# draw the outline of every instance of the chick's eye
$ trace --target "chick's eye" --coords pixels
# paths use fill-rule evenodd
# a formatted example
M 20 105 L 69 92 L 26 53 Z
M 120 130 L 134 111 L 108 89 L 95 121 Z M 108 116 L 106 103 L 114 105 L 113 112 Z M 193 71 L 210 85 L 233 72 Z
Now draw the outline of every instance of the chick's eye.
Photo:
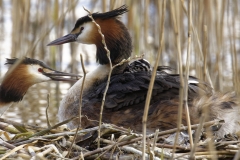
M 43 69 L 42 68 L 38 68 L 38 72 L 43 72 Z
M 84 30 L 84 29 L 83 25 L 80 29 L 80 31 Z

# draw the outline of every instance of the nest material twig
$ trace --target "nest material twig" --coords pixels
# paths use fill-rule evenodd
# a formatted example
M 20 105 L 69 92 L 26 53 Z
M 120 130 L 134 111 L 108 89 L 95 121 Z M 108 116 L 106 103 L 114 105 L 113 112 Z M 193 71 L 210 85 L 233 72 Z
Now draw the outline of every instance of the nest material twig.
M 78 131 L 77 136 L 80 141 L 77 142 L 88 142 L 86 147 L 77 145 L 73 137 L 76 132 L 74 131 L 69 131 L 57 129 L 59 133 L 54 134 L 45 131 L 48 129 L 41 130 L 39 135 L 39 127 L 35 130 L 31 130 L 34 133 L 30 139 L 23 141 L 19 135 L 17 139 L 6 140 L 8 139 L 2 140 L 0 144 L 7 147 L 0 147 L 0 153 L 5 154 L 2 155 L 0 160 L 8 157 L 15 158 L 25 157 L 26 159 L 35 158 L 44 158 L 48 159 L 59 158 L 67 158 L 68 148 L 72 145 L 71 153 L 68 157 L 72 159 L 87 158 L 96 158 L 98 157 L 102 159 L 117 158 L 125 158 L 130 157 L 141 158 L 142 150 L 142 135 L 130 132 L 129 130 L 110 124 L 103 124 L 100 129 L 101 133 L 100 148 L 97 148 L 97 144 L 95 143 L 95 139 L 90 140 L 88 139 L 83 139 L 87 134 L 93 136 L 93 131 L 97 131 L 99 127 L 95 127 Z M 145 158 L 159 159 L 164 158 L 168 159 L 172 157 L 172 152 L 174 147 L 172 144 L 168 144 L 157 142 L 164 137 L 167 137 L 177 131 L 177 128 L 169 130 L 156 132 L 156 133 L 145 136 L 149 139 L 148 144 L 149 147 L 144 154 Z M 238 140 L 225 141 L 223 138 L 222 141 L 216 142 L 214 144 L 217 149 L 214 154 L 219 158 L 224 156 L 233 158 L 235 154 L 239 152 L 240 144 Z M 195 155 L 194 153 L 196 159 L 211 157 L 212 159 L 212 153 L 208 152 L 207 138 L 200 143 L 198 142 L 196 146 Z M 174 158 L 190 158 L 190 147 L 182 144 L 175 146 L 177 153 L 174 154 Z M 216 125 L 223 122 L 221 121 L 211 121 L 202 124 L 204 128 L 212 125 Z M 201 124 L 191 125 L 191 129 L 197 129 Z M 187 130 L 188 126 L 184 126 L 179 129 L 182 130 Z M 93 146 L 94 150 L 88 150 L 87 146 Z M 114 137 L 111 135 L 117 133 Z M 121 135 L 120 138 L 116 135 Z M 29 132 L 30 130 L 25 128 Z

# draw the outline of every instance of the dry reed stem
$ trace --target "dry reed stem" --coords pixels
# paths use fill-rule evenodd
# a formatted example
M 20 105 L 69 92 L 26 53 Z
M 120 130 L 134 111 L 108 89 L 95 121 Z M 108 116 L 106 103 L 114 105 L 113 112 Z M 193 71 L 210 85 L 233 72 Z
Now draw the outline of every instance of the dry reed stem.
M 11 124 L 11 125 L 20 127 L 33 130 L 40 130 L 47 129 L 42 127 L 37 126 L 29 125 L 21 123 L 16 122 L 14 121 L 1 118 L 0 117 L 0 122 L 5 122 L 3 123 Z M 53 132 L 55 133 L 60 131 L 58 131 L 53 129 L 53 130 L 50 131 Z
M 162 143 L 156 143 L 156 147 L 162 148 L 166 148 L 173 149 L 174 147 L 173 145 L 165 144 L 166 143 L 160 144 Z M 178 149 L 185 151 L 188 151 L 189 150 L 190 152 L 191 148 L 179 146 L 180 145 L 176 145 L 175 147 Z
M 232 55 L 232 69 L 233 71 L 232 76 L 233 86 L 235 90 L 236 90 L 239 95 L 240 92 L 239 77 L 238 70 L 238 61 L 239 63 L 238 59 L 236 45 L 236 37 L 235 39 L 233 35 L 237 35 L 237 34 L 234 28 L 232 28 L 236 26 L 235 22 L 236 21 L 231 19 L 232 21 L 232 23 L 229 22 L 229 18 L 227 19 L 228 23 L 228 27 L 230 31 L 231 36 L 229 36 L 230 46 L 230 51 Z M 236 13 L 238 12 L 237 10 L 237 6 L 239 5 L 235 5 L 234 10 L 234 19 L 238 19 L 235 17 L 239 14 Z M 228 4 L 228 9 L 229 7 L 229 1 L 227 2 Z M 230 25 L 231 24 L 233 25 Z
M 50 32 L 56 25 L 57 24 L 61 21 L 59 20 L 62 20 L 68 12 L 70 12 L 76 5 L 78 1 L 79 0 L 76 0 L 60 17 L 45 33 L 41 34 L 41 35 L 33 45 L 31 45 L 31 46 L 26 53 L 26 56 L 33 52 L 36 47 L 40 41 L 42 41 L 46 36 L 46 35 L 50 33 Z
M 82 54 L 80 54 L 80 59 L 82 67 L 83 73 L 84 73 L 81 87 L 80 91 L 79 104 L 79 122 L 76 130 L 76 134 L 74 136 L 71 146 L 69 148 L 68 153 L 66 157 L 69 157 L 71 152 L 71 150 L 74 144 L 77 137 L 77 134 L 81 126 L 81 120 L 82 114 L 81 116 L 82 109 L 82 105 L 83 89 L 84 85 L 86 76 L 86 72 L 83 60 Z
M 16 146 L 6 142 L 4 140 L 0 139 L 0 145 L 5 147 L 9 149 L 14 149 Z
M 15 152 L 20 150 L 21 149 L 27 145 L 25 144 L 14 148 L 9 152 L 4 155 L 4 156 L 0 158 L 0 160 L 4 160 L 5 159 L 9 156 Z
M 219 46 L 218 50 L 219 48 L 220 61 L 218 62 L 222 62 L 219 65 L 219 75 L 221 75 L 220 81 L 219 85 L 220 91 L 223 91 L 223 86 L 224 78 L 222 74 L 223 74 L 223 71 L 224 67 L 223 68 L 224 60 L 223 62 L 224 58 L 223 48 L 224 40 L 224 30 L 225 22 L 224 24 L 225 15 L 224 17 L 225 12 L 223 12 L 219 11 L 220 15 L 219 20 L 219 24 L 215 26 L 218 27 L 219 27 L 220 39 L 219 39 L 220 41 Z M 224 11 L 226 6 L 226 2 L 228 1 L 222 1 L 220 8 Z M 218 0 L 217 2 L 219 2 Z
M 205 24 L 203 29 L 204 33 L 203 34 L 204 38 L 203 47 L 204 61 L 204 71 L 203 80 L 206 80 L 207 72 L 206 74 L 207 66 L 207 56 L 208 44 L 207 46 L 208 42 L 208 29 L 206 25 Z
M 188 46 L 187 53 L 186 66 L 184 78 L 184 104 L 186 117 L 187 121 L 187 125 L 190 126 L 191 126 L 191 122 L 190 117 L 188 105 L 188 83 L 189 75 L 190 59 L 191 53 L 192 35 L 191 25 L 192 23 L 192 0 L 189 0 L 188 3 Z M 190 127 L 188 127 L 188 131 L 190 144 L 190 147 L 193 147 L 193 143 L 192 132 Z
M 102 43 L 104 46 L 105 51 L 106 49 L 108 59 L 109 61 L 110 68 L 107 81 L 105 90 L 104 92 L 102 101 L 101 106 L 99 119 L 99 123 L 98 138 L 98 148 L 100 148 L 100 138 L 101 134 L 100 136 L 101 129 L 100 131 L 102 120 L 102 116 L 105 100 L 105 99 L 108 89 L 110 82 L 111 74 L 113 69 L 111 60 L 110 55 L 110 51 L 108 49 L 106 44 L 104 35 L 102 34 L 100 25 L 97 24 L 93 18 L 91 12 L 85 8 L 83 7 L 85 11 L 86 11 L 90 14 L 88 16 L 96 26 L 98 29 L 98 31 L 102 38 Z
M 49 121 L 48 110 L 48 109 L 50 105 L 49 106 L 50 102 L 50 95 L 48 92 L 47 97 L 47 106 L 45 111 L 47 122 L 48 128 L 52 127 L 51 126 Z
M 49 152 L 55 151 L 56 152 L 59 157 L 60 155 L 61 160 L 63 157 L 60 153 L 55 145 L 51 144 L 48 145 L 44 146 L 40 149 L 43 149 L 47 148 L 47 149 L 41 152 L 36 154 L 33 158 L 33 159 L 37 158 L 35 159 L 46 159 L 44 157 L 45 155 L 51 153 Z
M 142 137 L 136 137 L 138 138 L 130 139 L 125 139 L 124 141 L 118 142 L 115 143 L 102 148 L 97 148 L 96 150 L 90 151 L 86 153 L 84 153 L 84 157 L 88 157 L 88 156 L 96 154 L 104 151 L 109 150 L 117 145 L 118 146 L 120 147 L 121 146 L 137 142 L 142 140 Z M 161 136 L 169 134 L 174 133 L 179 130 L 178 128 L 173 128 L 175 129 L 165 130 L 167 131 L 162 131 L 158 133 L 158 136 Z M 203 125 L 203 127 L 208 127 L 212 125 L 215 125 L 223 122 L 219 120 L 215 120 L 213 121 L 205 122 Z M 193 129 L 197 129 L 200 125 L 201 124 L 193 124 L 195 125 L 191 125 L 192 130 Z M 189 129 L 188 128 L 188 126 L 184 126 L 180 128 L 180 131 Z M 155 134 L 150 134 L 149 136 L 148 134 L 146 138 L 151 138 L 155 136 Z M 78 157 L 76 157 L 72 159 L 78 159 Z M 174 147 L 176 147 L 175 145 Z M 174 154 L 173 152 L 172 154 Z
M 101 152 L 103 153 L 98 156 L 97 157 L 96 159 L 100 158 L 102 156 L 111 149 L 112 149 L 110 157 L 111 159 L 113 156 L 114 152 L 116 149 L 117 147 L 120 151 L 121 150 L 118 145 L 118 143 L 123 141 L 125 140 L 123 139 L 127 137 L 125 135 L 124 137 L 124 138 L 123 138 L 119 137 L 117 142 L 115 142 L 108 140 L 103 140 L 103 141 L 108 143 L 109 144 L 113 145 L 113 147 L 108 149 L 103 152 Z
M 204 54 L 201 48 L 201 45 L 198 34 L 195 28 L 193 23 L 192 22 L 191 20 L 191 24 L 192 30 L 195 36 L 196 36 L 198 49 L 200 53 L 201 59 L 204 59 Z M 206 67 L 204 71 L 205 74 L 206 72 L 206 77 L 208 82 L 213 89 L 214 89 L 214 87 L 210 76 L 209 73 L 208 67 Z M 188 16 L 188 13 L 186 7 L 184 3 L 184 0 L 181 0 L 181 3 L 184 11 L 187 16 Z
M 173 159 L 176 148 L 175 148 L 178 138 L 182 121 L 183 103 L 183 90 L 184 82 L 183 78 L 182 63 L 182 57 L 180 41 L 180 35 L 179 37 L 180 31 L 180 24 L 179 20 L 180 18 L 180 14 L 179 1 L 175 1 L 176 5 L 176 14 L 175 11 L 175 7 L 173 1 L 171 0 L 171 13 L 173 21 L 176 27 L 174 31 L 175 31 L 175 33 L 176 39 L 175 37 L 176 43 L 175 41 L 177 48 L 178 63 L 179 73 L 180 80 L 179 95 L 179 102 L 178 117 L 178 121 L 177 126 L 178 130 L 177 130 L 174 142 L 174 146 L 173 150 L 172 159 Z M 177 16 L 179 17 L 176 17 Z
M 144 29 L 143 27 L 144 37 L 146 38 L 143 38 L 144 44 L 144 52 L 148 50 L 149 50 L 149 46 L 147 40 L 148 35 L 149 37 L 148 33 L 148 29 L 149 23 L 148 19 L 149 15 L 148 16 L 149 10 L 149 0 L 145 0 L 144 3 L 144 24 L 143 22 L 144 26 L 143 25 Z
M 225 158 L 224 159 L 232 157 L 230 158 L 232 158 L 235 153 L 236 152 L 224 151 L 217 151 L 213 153 L 215 154 L 216 154 L 217 158 L 221 158 L 221 159 Z M 211 155 L 212 153 L 210 152 L 196 152 L 195 159 L 202 159 L 200 160 L 207 159 L 213 159 L 216 158 L 212 155 Z M 180 153 L 179 155 L 179 153 L 175 155 L 177 156 L 173 158 L 178 159 L 188 159 L 190 158 L 188 154 L 189 153 L 182 153 L 184 154 Z
M 206 116 L 204 115 L 203 114 L 200 118 L 200 123 L 198 124 L 200 124 L 195 133 L 195 137 L 193 145 L 191 148 L 190 157 L 190 159 L 194 159 L 196 149 L 198 141 L 199 141 L 200 134 L 203 127 L 203 124 L 205 121 Z
M 209 128 L 206 129 L 206 134 L 209 139 L 210 137 L 210 141 L 208 143 L 208 147 L 210 154 L 211 155 L 213 160 L 217 160 L 218 158 L 217 157 L 215 145 L 214 146 L 213 140 L 214 140 L 211 129 Z
M 81 88 L 80 96 L 79 105 L 79 122 L 80 126 L 78 127 L 81 127 L 81 117 L 82 103 L 83 89 L 85 81 L 86 76 L 86 72 L 83 59 L 82 54 L 80 54 L 80 59 L 82 67 L 82 70 L 84 74 L 83 76 L 83 80 Z
M 24 141 L 14 144 L 14 145 L 18 146 L 19 145 L 30 143 L 33 143 L 31 142 L 41 139 L 39 140 L 44 139 L 46 139 L 57 138 L 61 136 L 73 136 L 77 133 L 74 131 L 75 132 L 68 131 L 70 132 L 63 132 L 55 134 L 41 136 L 41 138 L 37 137 L 38 138 L 32 138 L 28 140 Z M 83 135 L 87 133 L 88 132 L 94 131 L 98 130 L 99 127 L 93 127 L 93 128 L 81 130 L 76 134 L 81 135 Z M 101 125 L 104 127 L 106 126 Z M 67 121 L 66 123 L 68 123 Z
M 90 11 L 83 7 L 85 11 L 87 11 L 89 14 L 89 18 L 91 18 L 92 22 L 95 24 L 98 29 L 98 31 L 102 38 L 102 43 L 104 46 L 105 51 L 106 49 L 108 59 L 109 61 L 110 68 L 107 81 L 105 90 L 103 96 L 101 105 L 100 114 L 99 122 L 98 139 L 98 148 L 100 148 L 100 141 L 99 141 L 101 133 L 101 130 L 100 130 L 102 122 L 102 116 L 105 100 L 106 95 L 109 87 L 111 76 L 113 69 L 118 66 L 121 65 L 126 62 L 130 61 L 130 58 L 126 60 L 124 59 L 119 63 L 113 66 L 111 60 L 110 56 L 110 52 L 107 47 L 105 40 L 105 38 L 102 32 L 101 31 L 101 27 L 96 22 L 93 18 Z
M 74 149 L 80 152 L 83 151 L 88 151 L 86 149 L 81 147 L 78 145 L 75 144 L 71 147 Z M 72 142 L 68 141 L 66 141 L 66 146 L 69 147 L 72 145 Z
M 239 160 L 240 156 L 240 148 L 239 148 L 237 153 L 235 155 L 233 160 Z
M 96 157 L 95 159 L 99 159 L 111 149 L 112 149 L 112 151 L 110 157 L 114 156 L 113 155 L 113 153 L 116 147 L 116 145 L 112 148 L 114 149 L 110 148 L 108 149 L 103 152 Z
M 162 14 L 161 29 L 159 37 L 160 37 L 159 42 L 159 46 L 160 46 L 155 63 L 152 73 L 152 74 L 148 90 L 146 99 L 145 104 L 144 110 L 142 124 L 143 122 L 143 129 L 142 131 L 143 135 L 142 139 L 143 145 L 142 156 L 143 160 L 145 160 L 146 144 L 146 140 L 147 122 L 148 112 L 150 104 L 152 93 L 153 86 L 154 84 L 157 71 L 158 65 L 160 58 L 163 46 L 164 34 L 164 30 L 165 14 L 166 4 L 166 0 L 163 1 L 162 10 Z
M 204 25 L 203 27 L 204 32 L 203 36 L 204 40 L 203 45 L 204 46 L 203 49 L 203 54 L 204 58 L 203 56 L 204 66 L 204 81 L 205 79 L 206 81 L 205 76 L 213 89 L 213 85 L 211 80 L 209 74 L 207 66 L 207 52 L 208 44 L 207 46 L 208 42 L 208 30 L 206 25 Z M 209 148 L 212 152 L 213 151 L 215 150 L 213 144 L 212 145 L 210 141 Z M 212 138 L 212 136 L 209 132 L 211 131 L 207 130 L 208 135 Z M 192 150 L 192 154 L 195 154 L 193 153 L 194 151 Z M 215 157 L 213 154 L 213 158 L 214 157 L 216 158 L 216 154 Z M 206 113 L 208 113 L 207 111 Z M 214 93 L 214 90 L 213 91 Z
M 46 154 L 49 155 L 53 156 L 50 158 L 52 159 L 54 159 L 59 160 L 57 159 L 64 160 L 71 160 L 67 158 L 62 157 L 64 156 L 62 154 L 61 156 L 50 152 L 51 153 Z M 45 159 L 46 159 L 46 158 L 45 157 Z
M 15 145 L 18 145 L 19 142 L 25 141 L 29 139 L 30 138 L 37 136 L 41 136 L 49 132 L 50 132 L 50 130 L 58 127 L 62 125 L 67 123 L 76 118 L 77 117 L 73 117 L 69 119 L 68 119 L 57 124 L 53 126 L 51 126 L 51 127 L 36 133 L 32 135 L 28 136 L 25 138 L 18 140 L 14 141 Z
M 142 156 L 143 154 L 141 151 L 129 146 L 125 146 L 121 147 L 121 149 L 127 152 L 134 153 L 135 155 Z M 147 159 L 151 156 L 149 154 L 145 153 L 144 152 L 144 157 L 140 157 L 143 159 Z M 157 157 L 153 157 L 155 158 L 152 158 L 152 160 L 161 160 Z
M 155 132 L 155 134 L 152 148 L 153 152 L 155 149 L 156 145 L 158 138 L 157 140 L 158 136 L 159 130 L 158 128 Z

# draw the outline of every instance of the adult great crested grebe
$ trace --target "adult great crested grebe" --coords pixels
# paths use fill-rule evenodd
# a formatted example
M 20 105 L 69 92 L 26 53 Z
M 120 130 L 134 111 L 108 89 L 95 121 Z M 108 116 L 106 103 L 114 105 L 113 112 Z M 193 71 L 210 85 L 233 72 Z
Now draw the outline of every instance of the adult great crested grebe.
M 107 123 L 111 123 L 128 128 L 138 132 L 142 131 L 142 117 L 144 109 L 145 101 L 146 96 L 152 72 L 151 70 L 145 69 L 131 72 L 128 71 L 130 66 L 126 63 L 113 70 L 110 83 L 105 102 L 103 113 L 103 122 Z M 63 37 L 59 38 L 47 45 L 59 45 L 70 42 L 77 42 L 85 44 L 95 44 L 97 49 L 96 52 L 96 59 L 100 64 L 98 68 L 86 75 L 83 93 L 82 122 L 81 126 L 84 128 L 98 125 L 99 116 L 101 103 L 110 67 L 106 52 L 102 43 L 102 38 L 98 32 L 98 29 L 87 15 L 78 19 L 71 33 Z M 240 119 L 238 113 L 239 108 L 235 97 L 231 94 L 216 94 L 212 93 L 211 88 L 205 83 L 200 81 L 196 78 L 190 76 L 188 83 L 188 103 L 190 112 L 191 124 L 198 123 L 204 108 L 208 108 L 210 117 L 208 120 L 219 119 L 225 120 L 225 124 L 221 128 L 216 134 L 221 137 L 228 133 L 233 133 L 239 130 L 239 123 Z M 147 128 L 147 132 L 153 132 L 158 128 L 161 130 L 176 128 L 179 99 L 180 78 L 178 74 L 169 74 L 159 69 L 156 77 L 153 89 L 152 97 L 148 115 Z M 124 5 L 116 9 L 105 13 L 93 13 L 92 16 L 98 25 L 99 24 L 104 35 L 107 47 L 110 51 L 110 57 L 113 65 L 117 64 L 123 60 L 130 57 L 132 50 L 132 43 L 130 35 L 126 27 L 117 17 L 128 11 L 126 6 Z M 70 89 L 61 102 L 58 115 L 60 122 L 74 116 L 78 116 L 79 106 L 80 89 L 82 84 L 82 78 L 70 88 Z M 71 128 L 76 128 L 79 122 L 77 119 L 67 124 Z M 183 124 L 186 124 L 186 117 L 183 113 Z

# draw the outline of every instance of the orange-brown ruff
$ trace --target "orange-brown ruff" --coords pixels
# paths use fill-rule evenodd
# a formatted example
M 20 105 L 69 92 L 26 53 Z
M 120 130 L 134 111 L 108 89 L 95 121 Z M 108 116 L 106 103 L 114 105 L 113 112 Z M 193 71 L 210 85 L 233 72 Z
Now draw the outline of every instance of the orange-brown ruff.
M 28 64 L 20 63 L 12 70 L 9 70 L 6 74 L 1 84 L 0 91 L 0 102 L 4 103 L 15 102 L 22 100 L 22 99 L 29 87 L 35 84 L 35 79 L 34 75 L 29 74 L 28 69 Z M 5 64 L 13 64 L 12 60 L 16 60 L 14 59 L 8 59 L 7 63 Z
M 146 96 L 152 72 L 152 70 L 131 72 L 125 72 L 126 63 L 113 71 L 105 102 L 103 114 L 103 123 L 112 123 L 126 128 L 130 128 L 134 131 L 141 132 L 142 128 L 142 117 L 144 109 L 145 101 Z M 100 109 L 101 104 L 109 70 L 109 63 L 98 32 L 96 27 L 87 15 L 77 20 L 77 21 L 71 33 L 52 42 L 48 45 L 60 45 L 64 43 L 74 42 L 74 41 L 85 44 L 95 44 L 97 48 L 96 57 L 97 61 L 101 64 L 96 70 L 89 72 L 86 76 L 83 93 L 82 122 L 81 126 L 84 128 L 98 125 Z M 225 134 L 229 133 L 233 133 L 239 130 L 239 108 L 234 96 L 231 94 L 220 95 L 222 94 L 213 94 L 210 87 L 204 82 L 202 82 L 196 78 L 189 76 L 188 104 L 190 111 L 190 115 L 192 124 L 198 123 L 204 108 L 209 108 L 210 116 L 208 120 L 219 119 L 224 119 L 226 123 L 216 134 L 221 137 Z M 148 116 L 147 128 L 148 132 L 153 132 L 158 128 L 161 130 L 171 129 L 176 127 L 179 101 L 179 97 L 180 79 L 178 74 L 169 74 L 162 70 L 158 70 L 155 82 L 150 106 Z M 131 56 L 132 47 L 130 34 L 122 22 L 118 20 L 118 16 L 128 11 L 125 5 L 121 7 L 105 13 L 94 13 L 92 15 L 96 22 L 100 25 L 106 41 L 108 49 L 110 50 L 111 58 L 113 64 L 117 64 L 122 60 Z M 74 116 L 78 116 L 79 106 L 80 89 L 82 85 L 82 78 L 69 89 L 67 94 L 61 102 L 58 115 L 60 122 Z M 76 119 L 67 125 L 72 129 L 77 127 L 79 120 Z M 186 116 L 183 114 L 183 124 L 186 125 Z

